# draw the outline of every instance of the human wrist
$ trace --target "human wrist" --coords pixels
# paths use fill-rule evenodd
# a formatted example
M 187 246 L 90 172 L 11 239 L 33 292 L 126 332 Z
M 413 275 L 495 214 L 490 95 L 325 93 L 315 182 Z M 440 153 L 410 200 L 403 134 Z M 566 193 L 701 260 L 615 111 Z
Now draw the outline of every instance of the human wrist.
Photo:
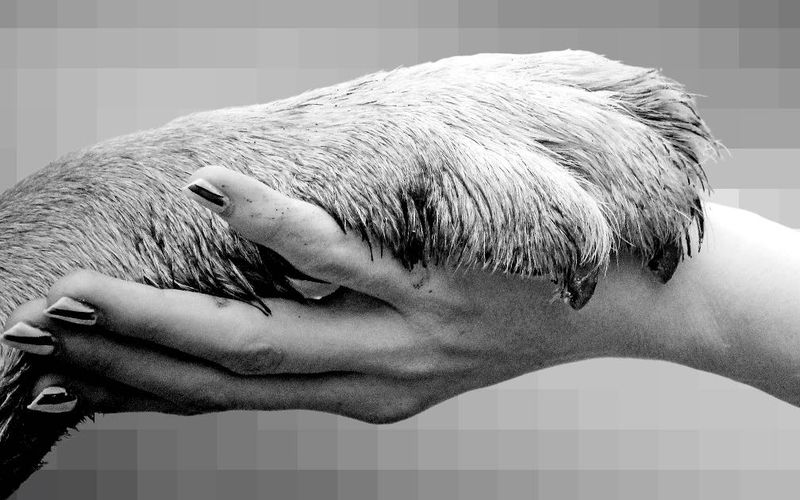
M 691 241 L 691 257 L 685 256 L 670 281 L 663 284 L 645 268 L 641 259 L 629 253 L 622 253 L 614 257 L 605 274 L 600 278 L 593 300 L 581 311 L 573 311 L 563 308 L 555 325 L 558 335 L 573 340 L 575 347 L 572 357 L 576 359 L 604 357 L 643 358 L 670 361 L 697 368 L 725 371 L 730 343 L 729 332 L 718 318 L 725 313 L 726 303 L 717 288 L 725 283 L 717 277 L 726 271 L 722 258 L 729 250 L 720 246 L 721 241 L 709 241 L 708 233 L 718 233 L 720 224 L 729 224 L 727 220 L 722 221 L 716 210 L 711 210 L 706 219 L 706 238 L 700 252 L 697 238 Z
M 800 234 L 791 229 L 744 210 L 708 203 L 706 207 L 706 233 L 701 249 L 693 248 L 692 257 L 684 259 L 670 282 L 660 287 L 648 285 L 646 275 L 636 279 L 635 272 L 613 274 L 609 283 L 619 299 L 617 309 L 635 334 L 620 339 L 630 347 L 621 351 L 621 356 L 667 360 L 743 382 L 794 404 L 800 402 L 796 371 L 800 363 L 800 315 L 796 312 L 800 299 L 800 258 L 795 251 L 800 245 Z M 629 300 L 621 300 L 627 287 Z

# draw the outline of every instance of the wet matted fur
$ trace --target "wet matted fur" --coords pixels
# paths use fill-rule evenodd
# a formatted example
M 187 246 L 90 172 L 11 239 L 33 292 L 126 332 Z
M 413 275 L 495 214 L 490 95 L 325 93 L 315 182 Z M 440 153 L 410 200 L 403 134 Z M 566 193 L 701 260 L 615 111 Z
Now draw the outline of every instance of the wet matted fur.
M 179 288 L 244 300 L 279 297 L 303 300 L 285 278 L 300 275 L 278 255 L 229 233 L 222 222 L 184 197 L 179 190 L 195 169 L 213 163 L 242 171 L 291 196 L 320 205 L 347 231 L 358 231 L 376 252 L 390 252 L 409 267 L 447 261 L 457 266 L 551 278 L 564 301 L 579 310 L 589 299 L 613 254 L 632 251 L 665 283 L 689 249 L 690 227 L 695 221 L 699 242 L 703 234 L 703 192 L 708 189 L 701 162 L 716 155 L 720 147 L 698 115 L 692 94 L 657 70 L 628 66 L 586 51 L 561 51 L 527 55 L 489 54 L 456 57 L 367 76 L 267 104 L 210 111 L 179 118 L 163 127 L 113 139 L 64 157 L 17 184 L 0 197 L 0 320 L 20 303 L 44 294 L 54 281 L 79 266 L 165 288 Z M 0 496 L 8 496 L 33 472 L 56 441 L 91 412 L 85 407 L 71 415 L 43 415 L 24 410 L 43 361 L 2 347 L 3 376 L 0 391 Z

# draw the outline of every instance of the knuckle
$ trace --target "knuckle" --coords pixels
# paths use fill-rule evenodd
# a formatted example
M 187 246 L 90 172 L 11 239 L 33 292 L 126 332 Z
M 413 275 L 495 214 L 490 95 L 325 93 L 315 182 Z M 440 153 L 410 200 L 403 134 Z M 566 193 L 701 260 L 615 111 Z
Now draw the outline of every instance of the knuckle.
M 394 366 L 391 369 L 389 375 L 394 376 L 400 379 L 409 380 L 414 380 L 426 378 L 433 374 L 435 369 L 432 363 L 426 359 L 415 358 L 412 360 L 395 360 Z
M 415 334 L 410 335 L 403 335 L 401 339 L 397 340 L 393 348 L 382 356 L 385 365 L 389 368 L 388 375 L 403 380 L 412 380 L 427 379 L 441 373 L 449 362 L 443 352 L 441 339 L 433 335 L 424 338 Z
M 79 269 L 70 272 L 57 280 L 51 287 L 48 293 L 48 298 L 51 302 L 65 296 L 80 298 L 91 293 L 97 283 L 104 275 L 98 272 L 87 269 Z
M 430 378 L 442 371 L 442 361 L 432 349 L 418 354 L 412 361 L 407 361 L 398 366 L 398 375 L 400 378 L 413 380 L 426 379 Z

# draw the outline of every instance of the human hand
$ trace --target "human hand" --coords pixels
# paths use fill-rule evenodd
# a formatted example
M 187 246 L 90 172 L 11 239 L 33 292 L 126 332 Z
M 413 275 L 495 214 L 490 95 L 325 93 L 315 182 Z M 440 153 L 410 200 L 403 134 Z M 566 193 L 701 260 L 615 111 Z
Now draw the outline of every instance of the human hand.
M 386 252 L 371 247 L 356 234 L 344 233 L 332 217 L 319 207 L 287 197 L 242 174 L 219 167 L 205 167 L 194 174 L 187 194 L 219 214 L 241 236 L 276 251 L 307 276 L 331 283 L 297 282 L 298 288 L 309 296 L 333 292 L 303 304 L 283 299 L 264 299 L 272 314 L 268 316 L 251 304 L 180 290 L 164 290 L 83 270 L 68 275 L 52 286 L 47 297 L 21 304 L 6 321 L 3 343 L 45 357 L 49 372 L 37 382 L 31 410 L 56 412 L 73 411 L 78 405 L 100 412 L 149 411 L 188 414 L 239 409 L 310 409 L 340 414 L 370 422 L 389 422 L 407 418 L 447 398 L 546 366 L 601 355 L 623 355 L 625 329 L 614 328 L 617 317 L 607 307 L 614 294 L 602 281 L 593 302 L 579 312 L 553 298 L 554 288 L 547 278 L 524 279 L 483 270 L 454 269 L 446 264 L 416 265 L 411 272 Z

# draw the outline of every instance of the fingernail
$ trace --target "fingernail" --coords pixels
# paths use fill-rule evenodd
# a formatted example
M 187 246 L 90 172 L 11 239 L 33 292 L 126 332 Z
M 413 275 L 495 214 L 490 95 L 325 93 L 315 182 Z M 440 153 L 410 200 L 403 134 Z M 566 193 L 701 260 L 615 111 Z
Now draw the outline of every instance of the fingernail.
M 216 187 L 204 179 L 199 178 L 183 187 L 184 192 L 187 193 L 190 198 L 216 213 L 221 213 L 228 207 L 229 203 L 228 197 Z
M 23 322 L 19 322 L 4 332 L 0 338 L 0 342 L 8 346 L 31 353 L 41 355 L 48 355 L 52 353 L 54 349 L 54 338 L 48 333 Z
M 69 393 L 66 389 L 56 386 L 44 388 L 39 395 L 26 407 L 30 410 L 48 413 L 65 413 L 74 409 L 77 403 L 77 398 Z
M 94 310 L 88 306 L 69 297 L 62 297 L 45 310 L 43 313 L 49 317 L 76 324 L 85 325 L 91 325 L 95 324 L 97 318 Z

